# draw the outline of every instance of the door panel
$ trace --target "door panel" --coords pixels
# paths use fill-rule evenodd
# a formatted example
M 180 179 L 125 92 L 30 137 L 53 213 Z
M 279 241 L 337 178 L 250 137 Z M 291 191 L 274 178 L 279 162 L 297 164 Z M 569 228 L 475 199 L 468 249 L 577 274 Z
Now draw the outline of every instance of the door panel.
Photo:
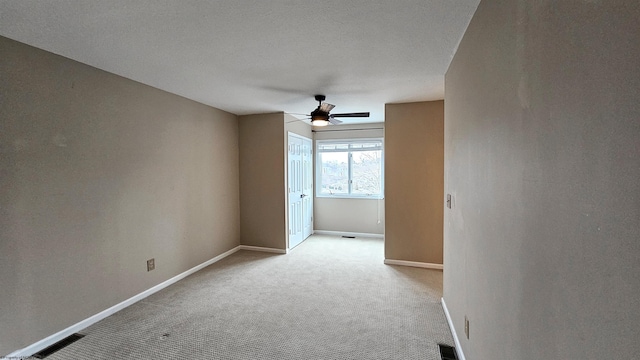
M 310 235 L 312 231 L 313 201 L 313 186 L 312 179 L 313 175 L 312 171 L 313 167 L 312 147 L 311 140 L 290 133 L 288 137 L 288 175 L 289 229 L 289 249 L 291 249 L 300 243 Z
M 303 238 L 310 236 L 313 230 L 313 151 L 312 144 L 310 139 L 303 139 L 302 144 L 302 191 L 304 195 L 303 200 L 303 215 L 302 213 Z
M 301 152 L 302 140 L 296 137 L 289 135 L 288 142 L 288 168 L 289 210 L 289 248 L 291 249 L 303 241 L 303 235 L 301 223 L 302 213 L 302 190 L 300 173 L 302 158 Z

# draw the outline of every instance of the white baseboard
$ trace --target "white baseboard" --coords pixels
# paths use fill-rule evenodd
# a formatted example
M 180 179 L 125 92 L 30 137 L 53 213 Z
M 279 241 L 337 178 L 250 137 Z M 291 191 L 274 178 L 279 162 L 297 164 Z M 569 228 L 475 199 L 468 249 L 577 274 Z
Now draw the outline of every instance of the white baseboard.
M 272 248 L 253 246 L 245 245 L 241 245 L 237 248 L 239 248 L 239 250 L 245 250 L 262 252 L 275 253 L 282 254 L 286 254 L 288 250 L 282 249 Z
M 145 298 L 214 263 L 242 249 L 253 250 L 240 245 L 188 270 L 146 290 L 105 310 L 45 338 L 22 349 L 12 352 L 1 359 L 15 359 L 26 358 L 71 335 Z M 267 250 L 255 250 L 256 251 L 269 251 Z
M 461 344 L 458 337 L 451 317 L 448 309 L 445 302 L 444 298 L 441 298 L 441 301 L 445 315 L 447 319 L 452 335 L 454 339 L 456 350 L 457 355 L 460 360 L 466 360 L 466 359 L 463 352 Z
M 318 230 L 314 230 L 314 234 L 320 235 L 343 236 L 365 237 L 370 238 L 377 238 L 384 239 L 384 234 L 366 233 L 350 232 L 336 231 Z
M 432 269 L 439 270 L 443 270 L 443 264 L 426 263 L 420 262 L 407 261 L 401 260 L 385 259 L 383 264 L 392 265 L 405 266 Z

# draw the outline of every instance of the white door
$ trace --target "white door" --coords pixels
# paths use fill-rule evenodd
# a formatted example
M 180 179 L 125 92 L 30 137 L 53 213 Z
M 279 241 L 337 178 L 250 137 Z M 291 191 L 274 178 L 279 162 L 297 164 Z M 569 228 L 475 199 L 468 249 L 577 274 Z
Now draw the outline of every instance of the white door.
M 302 180 L 303 184 L 303 202 L 302 206 L 303 216 L 302 222 L 303 230 L 303 238 L 305 239 L 311 235 L 313 230 L 313 151 L 311 139 L 303 138 L 302 141 L 302 168 L 303 176 Z
M 312 153 L 311 140 L 289 133 L 288 140 L 288 178 L 289 232 L 289 250 L 299 244 L 311 234 L 312 228 L 313 195 L 312 191 L 313 187 L 312 182 Z

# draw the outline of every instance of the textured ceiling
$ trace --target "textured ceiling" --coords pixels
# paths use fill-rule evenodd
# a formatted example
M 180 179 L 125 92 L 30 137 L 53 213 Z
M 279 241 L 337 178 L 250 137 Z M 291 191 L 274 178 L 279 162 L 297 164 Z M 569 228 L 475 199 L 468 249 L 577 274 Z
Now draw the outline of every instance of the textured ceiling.
M 134 0 L 0 0 L 0 35 L 32 45 L 96 67 L 239 115 L 281 111 L 307 114 L 317 106 L 313 94 L 325 94 L 328 102 L 336 105 L 333 113 L 370 111 L 373 115 L 367 121 L 384 121 L 384 103 L 409 102 L 444 98 L 444 75 L 479 0 L 328 0 L 324 1 L 288 0 Z M 345 119 L 352 124 L 358 119 Z

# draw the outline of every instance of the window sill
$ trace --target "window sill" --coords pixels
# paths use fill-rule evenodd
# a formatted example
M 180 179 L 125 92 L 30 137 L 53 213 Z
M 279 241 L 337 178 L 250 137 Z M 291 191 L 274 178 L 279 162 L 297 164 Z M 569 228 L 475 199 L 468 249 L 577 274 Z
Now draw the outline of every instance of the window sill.
M 354 199 L 375 200 L 383 200 L 385 196 L 375 195 L 369 195 L 371 196 L 363 195 L 359 196 L 357 195 L 353 195 L 339 194 L 331 195 L 323 194 L 321 195 L 316 195 L 316 198 L 330 199 Z

